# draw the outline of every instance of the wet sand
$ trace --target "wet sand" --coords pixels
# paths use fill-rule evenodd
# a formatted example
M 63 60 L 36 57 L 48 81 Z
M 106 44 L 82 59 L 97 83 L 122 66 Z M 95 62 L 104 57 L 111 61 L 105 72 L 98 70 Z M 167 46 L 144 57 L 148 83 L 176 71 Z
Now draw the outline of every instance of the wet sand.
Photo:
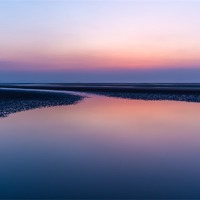
M 45 107 L 59 106 L 66 105 L 72 105 L 77 103 L 83 99 L 84 97 L 78 95 L 61 93 L 42 91 L 34 91 L 22 90 L 18 90 L 0 89 L 0 118 L 8 116 L 9 114 L 28 110 Z
M 53 84 L 8 84 L 0 85 L 0 87 L 15 88 L 34 89 L 47 90 L 70 91 L 83 92 L 103 95 L 112 97 L 116 97 L 129 99 L 152 100 L 170 100 L 177 101 L 196 102 L 200 102 L 200 84 L 194 83 L 170 83 L 160 84 L 156 83 L 152 84 L 153 83 L 145 84 L 147 83 L 135 84 L 111 84 L 93 83 L 76 84 L 70 83 L 66 84 L 62 83 L 57 83 Z
M 77 103 L 83 99 L 84 97 L 79 94 L 69 94 L 55 91 L 66 91 L 81 92 L 106 96 L 111 97 L 127 99 L 140 100 L 149 100 L 153 101 L 158 100 L 183 101 L 188 102 L 193 102 L 200 103 L 200 84 L 0 84 L 0 118 L 9 116 L 9 114 L 38 108 L 47 107 L 66 105 L 72 105 Z

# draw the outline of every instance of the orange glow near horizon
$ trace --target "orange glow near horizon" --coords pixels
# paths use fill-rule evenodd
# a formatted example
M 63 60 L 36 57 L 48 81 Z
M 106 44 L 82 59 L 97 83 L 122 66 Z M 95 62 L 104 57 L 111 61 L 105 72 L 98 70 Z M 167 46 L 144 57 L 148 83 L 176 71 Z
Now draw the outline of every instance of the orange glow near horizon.
M 113 69 L 146 69 L 168 68 L 179 67 L 183 68 L 192 66 L 193 67 L 200 66 L 200 57 L 198 57 L 198 53 L 194 52 L 193 54 L 185 52 L 164 52 L 158 50 L 156 51 L 152 49 L 152 51 L 146 51 L 141 52 L 133 51 L 129 51 L 121 50 L 123 51 L 103 52 L 92 52 L 75 54 L 70 54 L 56 55 L 56 53 L 47 55 L 27 55 L 26 57 L 23 55 L 18 55 L 13 58 L 9 58 L 9 61 L 16 63 L 20 63 L 26 65 L 34 65 L 36 70 L 40 69 L 43 70 L 47 69 L 51 70 L 62 69 Z
M 74 70 L 86 71 L 93 70 L 122 70 L 131 69 L 135 70 L 176 68 L 180 69 L 185 68 L 200 68 L 200 26 L 199 13 L 200 3 L 195 1 L 143 1 L 83 1 L 75 3 L 72 1 L 52 1 L 30 2 L 4 3 L 0 2 L 0 21 L 2 25 L 0 40 L 0 70 L 4 70 L 11 62 L 9 70 L 45 71 Z M 4 67 L 4 62 L 9 63 Z

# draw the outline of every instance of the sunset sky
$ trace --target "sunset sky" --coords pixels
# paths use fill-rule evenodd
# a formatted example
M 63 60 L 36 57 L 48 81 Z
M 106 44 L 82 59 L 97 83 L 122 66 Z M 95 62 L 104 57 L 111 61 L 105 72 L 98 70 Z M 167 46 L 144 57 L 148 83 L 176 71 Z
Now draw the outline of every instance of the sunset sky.
M 0 82 L 200 82 L 200 1 L 196 0 L 120 0 L 57 0 L 53 1 L 43 0 L 4 0 L 0 2 Z

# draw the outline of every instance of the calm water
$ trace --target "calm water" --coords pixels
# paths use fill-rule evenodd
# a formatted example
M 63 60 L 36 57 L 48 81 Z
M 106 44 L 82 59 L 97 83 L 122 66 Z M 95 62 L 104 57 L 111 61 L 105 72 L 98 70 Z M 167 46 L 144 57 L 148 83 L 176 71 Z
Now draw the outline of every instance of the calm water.
M 100 96 L 91 96 L 75 105 L 62 106 L 39 109 L 12 114 L 5 118 L 0 118 L 0 198 L 200 198 L 200 104 L 174 101 L 156 101 L 130 100 Z

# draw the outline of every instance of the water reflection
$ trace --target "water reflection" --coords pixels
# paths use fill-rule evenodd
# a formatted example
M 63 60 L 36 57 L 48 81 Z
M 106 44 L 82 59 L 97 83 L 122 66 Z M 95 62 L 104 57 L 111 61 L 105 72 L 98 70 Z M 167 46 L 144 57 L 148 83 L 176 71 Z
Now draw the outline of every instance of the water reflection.
M 54 107 L 18 113 L 0 120 L 0 158 L 1 162 L 0 175 L 0 198 L 78 198 L 90 198 L 94 199 L 101 198 L 107 199 L 126 198 L 146 198 L 150 199 L 161 198 L 169 199 L 182 198 L 200 198 L 200 161 L 199 157 L 200 151 L 200 127 L 199 123 L 200 109 L 200 104 L 171 101 L 149 101 L 109 98 L 102 96 L 93 96 L 73 106 Z
M 73 92 L 68 92 L 40 91 L 34 90 L 4 89 L 0 89 L 0 118 L 6 117 L 10 114 L 23 111 L 30 110 L 38 108 L 65 105 L 69 105 L 76 104 L 84 98 L 83 93 Z M 188 94 L 180 93 L 169 93 L 161 92 L 163 93 L 155 92 L 137 92 L 133 93 L 123 92 L 91 92 L 94 94 L 102 95 L 111 97 L 115 97 L 124 99 L 141 100 L 152 100 L 150 101 L 159 100 L 157 101 L 166 100 L 175 101 L 196 102 L 200 102 L 200 95 L 197 93 L 186 93 Z M 86 97 L 88 93 L 85 93 Z
M 40 91 L 17 90 L 15 90 L 1 89 L 0 92 L 0 118 L 3 117 L 7 117 L 9 114 L 28 110 L 45 107 L 59 106 L 64 105 L 70 105 L 75 104 L 84 98 L 80 96 L 72 94 L 68 94 L 52 92 Z

